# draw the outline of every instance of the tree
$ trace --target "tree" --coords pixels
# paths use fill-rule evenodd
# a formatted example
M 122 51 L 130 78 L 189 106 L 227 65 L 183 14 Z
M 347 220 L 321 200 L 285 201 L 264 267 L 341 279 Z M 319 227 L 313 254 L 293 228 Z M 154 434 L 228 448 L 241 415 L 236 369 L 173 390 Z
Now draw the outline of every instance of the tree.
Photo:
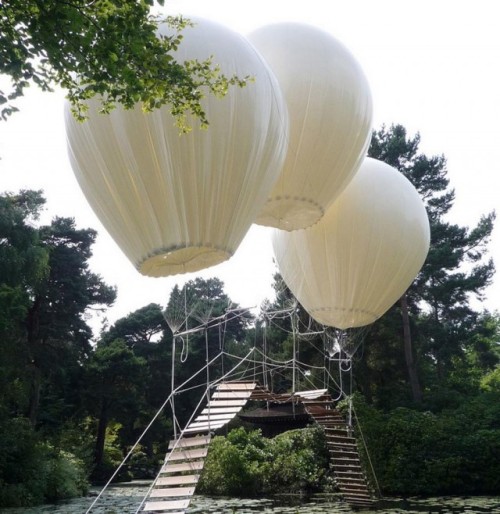
M 34 226 L 44 205 L 45 201 L 40 191 L 20 191 L 17 195 L 5 194 L 0 196 L 0 375 L 0 405 L 7 409 L 7 413 L 14 416 L 21 414 L 25 409 L 28 402 L 28 392 L 27 383 L 22 372 L 27 364 L 24 323 L 28 315 L 33 296 L 49 273 L 49 256 L 48 249 L 43 247 L 38 229 Z
M 170 392 L 171 378 L 171 359 L 172 337 L 160 305 L 152 303 L 135 311 L 120 319 L 107 331 L 101 335 L 100 346 L 107 345 L 118 339 L 124 341 L 135 356 L 143 359 L 147 369 L 147 379 L 141 385 L 141 406 L 135 416 L 130 416 L 122 422 L 122 427 L 120 431 L 120 440 L 124 446 L 134 443 L 142 429 L 156 413 Z M 153 457 L 155 442 L 160 441 L 167 441 L 169 436 L 170 420 L 159 418 L 164 423 L 156 422 L 141 443 L 146 450 L 147 456 Z
M 42 246 L 47 249 L 49 256 L 49 272 L 45 280 L 41 281 L 35 289 L 25 322 L 26 334 L 26 343 L 31 373 L 31 387 L 29 417 L 32 423 L 36 423 L 43 378 L 53 373 L 59 367 L 68 367 L 70 362 L 80 363 L 82 358 L 89 354 L 92 332 L 84 317 L 89 309 L 108 306 L 114 301 L 116 294 L 115 289 L 105 284 L 101 277 L 89 271 L 88 262 L 92 254 L 91 249 L 97 233 L 90 229 L 76 229 L 74 220 L 67 218 L 55 218 L 52 223 L 39 229 Z
M 96 468 L 94 475 L 101 478 L 104 450 L 106 430 L 111 419 L 121 420 L 125 417 L 134 417 L 137 413 L 139 402 L 146 376 L 146 363 L 143 359 L 136 356 L 123 340 L 117 339 L 108 344 L 99 344 L 87 364 L 85 376 L 87 384 L 86 394 L 89 407 L 94 411 L 98 419 L 94 460 Z
M 86 111 L 85 101 L 97 95 L 102 96 L 102 109 L 107 112 L 118 103 L 129 109 L 140 102 L 146 111 L 168 104 L 180 127 L 186 129 L 185 114 L 191 113 L 198 117 L 203 125 L 208 123 L 200 103 L 204 90 L 223 97 L 230 85 L 244 85 L 245 79 L 223 76 L 210 60 L 179 63 L 172 57 L 183 39 L 180 32 L 189 23 L 181 18 L 168 17 L 165 21 L 172 27 L 172 36 L 159 38 L 155 35 L 159 19 L 149 16 L 155 0 L 76 0 L 69 2 L 61 0 L 3 0 L 0 12 L 0 74 L 9 77 L 13 88 L 8 92 L 0 91 L 3 119 L 18 109 L 10 102 L 23 95 L 26 87 L 33 83 L 44 91 L 50 91 L 55 84 L 67 90 L 68 97 L 78 118 L 84 119 Z M 163 5 L 163 0 L 158 0 L 158 4 Z
M 168 327 L 163 315 L 162 309 L 160 305 L 152 303 L 131 313 L 127 316 L 116 321 L 114 325 L 105 333 L 102 336 L 103 342 L 109 342 L 118 338 L 123 339 L 132 349 L 135 345 L 148 346 L 152 342 L 157 340 Z
M 72 363 L 76 371 L 84 357 L 89 353 L 92 334 L 85 318 L 89 309 L 111 304 L 115 297 L 115 290 L 104 283 L 101 278 L 87 268 L 96 234 L 93 230 L 77 229 L 73 220 L 65 218 L 56 218 L 49 226 L 37 227 L 36 221 L 44 202 L 41 192 L 23 191 L 16 195 L 6 194 L 0 197 L 0 316 L 0 329 L 4 337 L 0 346 L 3 356 L 9 355 L 9 373 L 11 388 L 16 387 L 17 402 L 16 410 L 26 413 L 34 426 L 37 420 L 43 382 L 55 384 L 59 376 L 68 378 Z
M 399 302 L 398 308 L 402 321 L 401 333 L 404 340 L 407 369 L 414 401 L 421 402 L 422 392 L 414 356 L 413 341 L 418 338 L 421 357 L 429 357 L 428 363 L 434 362 L 438 382 L 442 383 L 453 367 L 454 359 L 463 359 L 472 333 L 478 328 L 480 316 L 471 305 L 471 296 L 482 298 L 486 287 L 490 284 L 494 271 L 493 261 L 486 256 L 495 217 L 494 213 L 483 216 L 472 229 L 449 222 L 446 217 L 453 205 L 455 194 L 449 187 L 445 157 L 441 156 L 429 157 L 419 152 L 420 135 L 409 138 L 405 128 L 400 125 L 394 125 L 389 128 L 384 127 L 374 132 L 369 152 L 370 156 L 388 163 L 403 173 L 414 185 L 423 199 L 428 213 L 431 229 L 431 244 L 427 260 L 413 284 Z
M 197 278 L 188 282 L 181 288 L 175 286 L 172 291 L 165 312 L 165 316 L 173 333 L 190 332 L 175 340 L 174 365 L 175 388 L 199 371 L 210 361 L 220 354 L 229 343 L 242 344 L 245 340 L 245 330 L 252 318 L 250 313 L 233 302 L 224 291 L 224 283 L 216 278 L 203 279 Z M 220 376 L 226 371 L 224 355 L 191 382 L 189 386 L 202 385 Z M 177 411 L 181 420 L 185 421 L 184 417 L 191 414 L 199 399 L 199 392 L 192 394 L 188 393 Z

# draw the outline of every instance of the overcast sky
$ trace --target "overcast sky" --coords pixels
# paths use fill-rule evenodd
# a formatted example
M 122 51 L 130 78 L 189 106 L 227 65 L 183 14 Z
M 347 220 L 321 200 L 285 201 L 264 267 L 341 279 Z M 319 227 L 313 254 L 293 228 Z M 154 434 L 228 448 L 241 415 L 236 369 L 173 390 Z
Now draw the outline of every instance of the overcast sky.
M 216 20 L 243 34 L 269 23 L 284 21 L 299 21 L 319 27 L 331 33 L 348 47 L 363 67 L 371 86 L 374 103 L 374 128 L 400 122 L 413 134 L 418 131 L 421 135 L 421 150 L 428 154 L 443 154 L 447 157 L 450 181 L 456 192 L 456 202 L 450 220 L 471 227 L 485 214 L 500 207 L 500 169 L 497 150 L 500 144 L 500 32 L 498 28 L 498 5 L 496 1 L 422 0 L 415 2 L 400 0 L 352 0 L 346 1 L 310 0 L 306 2 L 277 0 L 243 2 L 232 0 L 167 1 L 167 13 L 196 15 Z M 37 92 L 34 88 L 19 104 L 21 111 L 0 124 L 0 190 L 16 191 L 21 188 L 44 189 L 47 200 L 46 221 L 55 215 L 75 217 L 79 227 L 91 227 L 100 232 L 90 267 L 108 283 L 118 286 L 118 301 L 107 315 L 110 322 L 153 301 L 165 305 L 172 286 L 198 276 L 218 276 L 225 282 L 227 294 L 242 306 L 258 306 L 264 298 L 272 296 L 271 284 L 274 267 L 269 239 L 270 229 L 253 227 L 231 261 L 197 274 L 159 279 L 142 277 L 111 240 L 88 206 L 75 180 L 67 159 L 63 112 L 64 95 L 60 92 L 50 94 Z M 491 310 L 500 309 L 500 273 L 493 286 L 489 288 L 484 306 Z M 490 250 L 500 269 L 500 221 L 497 221 Z

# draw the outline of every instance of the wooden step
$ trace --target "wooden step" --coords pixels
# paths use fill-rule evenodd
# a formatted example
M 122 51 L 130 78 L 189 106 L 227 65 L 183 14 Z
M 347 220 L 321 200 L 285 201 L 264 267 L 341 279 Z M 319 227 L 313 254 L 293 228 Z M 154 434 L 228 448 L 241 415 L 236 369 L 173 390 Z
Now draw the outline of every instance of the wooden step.
M 209 445 L 212 437 L 208 436 L 198 436 L 185 438 L 181 438 L 176 440 L 170 440 L 168 448 L 171 449 L 175 446 L 177 448 L 193 447 L 196 446 Z
M 168 455 L 168 461 L 189 460 L 199 459 L 207 456 L 208 450 L 208 446 L 203 448 L 193 449 L 192 450 L 180 449 L 176 449 Z
M 225 425 L 227 423 L 220 421 L 213 421 L 211 422 L 203 422 L 190 424 L 188 428 L 187 428 L 182 432 L 185 434 L 200 433 L 204 433 L 217 430 Z
M 337 484 L 342 490 L 343 491 L 364 491 L 362 492 L 368 491 L 368 489 L 365 482 L 353 483 L 345 481 L 338 481 L 337 479 Z
M 185 509 L 189 506 L 190 500 L 189 499 L 185 500 L 161 501 L 146 502 L 144 506 L 144 511 L 156 511 L 154 510 L 166 511 L 174 509 Z
M 361 466 L 357 465 L 349 465 L 334 463 L 334 470 L 337 472 L 361 472 L 362 474 L 362 470 Z
M 364 499 L 372 499 L 368 490 L 368 489 L 364 490 L 364 491 L 357 489 L 352 489 L 340 487 L 340 489 L 343 495 L 349 495 L 350 497 Z
M 350 503 L 359 502 L 373 502 L 373 498 L 367 493 L 363 495 L 353 495 L 348 491 L 342 491 L 343 490 L 340 491 L 345 500 Z
M 235 407 L 208 407 L 204 409 L 203 410 L 200 414 L 203 415 L 207 415 L 228 414 L 236 414 L 240 412 L 241 408 L 241 407 L 237 406 Z
M 224 421 L 228 422 L 234 418 L 236 414 L 232 413 L 218 414 L 208 413 L 210 414 L 203 414 L 196 417 L 195 422 L 205 422 L 210 420 L 219 421 Z
M 358 473 L 354 475 L 348 473 L 342 472 L 340 473 L 335 474 L 335 479 L 342 482 L 346 483 L 361 484 L 365 484 L 366 486 L 366 479 L 363 473 Z
M 228 407 L 238 407 L 242 408 L 247 402 L 247 399 L 230 400 L 224 399 L 226 400 L 211 400 L 208 404 L 209 408 Z
M 251 391 L 215 391 L 212 396 L 212 399 L 223 399 L 228 400 L 243 399 L 247 400 L 251 395 Z
M 150 492 L 150 497 L 159 498 L 171 498 L 173 497 L 177 498 L 194 495 L 195 487 L 182 487 L 156 488 L 156 487 Z
M 341 458 L 355 458 L 359 460 L 360 456 L 357 445 L 350 443 L 344 443 L 337 441 L 331 440 L 333 441 L 327 441 L 327 448 L 331 456 Z
M 190 461 L 182 463 L 176 464 L 172 464 L 168 463 L 162 467 L 160 473 L 164 474 L 169 473 L 176 473 L 180 472 L 189 471 L 199 470 L 203 469 L 204 464 L 204 460 L 199 461 Z
M 365 491 L 341 489 L 341 494 L 346 498 L 348 497 L 352 499 L 361 500 L 372 500 L 372 499 L 367 489 L 366 491 Z
M 236 391 L 244 390 L 245 391 L 253 391 L 256 386 L 256 382 L 231 382 L 227 383 L 221 383 L 217 385 L 217 390 L 221 391 L 225 390 Z
M 176 475 L 164 477 L 160 476 L 155 483 L 155 488 L 158 484 L 158 486 L 183 485 L 192 484 L 196 484 L 199 480 L 199 475 Z
M 341 437 L 343 436 L 325 434 L 326 436 L 327 441 L 329 444 L 338 445 L 336 444 L 341 445 L 345 447 L 350 447 L 357 448 L 356 440 L 354 438 L 350 437 Z
M 351 455 L 353 456 L 347 456 L 349 457 L 344 456 L 338 457 L 340 456 L 333 457 L 335 458 L 335 462 L 341 464 L 361 464 L 361 462 L 357 456 Z

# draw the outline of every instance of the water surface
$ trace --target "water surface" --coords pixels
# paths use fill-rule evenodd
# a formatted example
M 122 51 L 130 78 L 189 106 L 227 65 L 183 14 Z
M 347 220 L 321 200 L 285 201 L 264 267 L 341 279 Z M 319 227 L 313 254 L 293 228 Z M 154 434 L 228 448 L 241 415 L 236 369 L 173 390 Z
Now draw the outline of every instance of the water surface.
M 309 500 L 300 502 L 300 498 L 291 496 L 277 499 L 264 498 L 258 499 L 214 498 L 195 495 L 186 514 L 258 514 L 359 514 L 371 512 L 382 514 L 420 514 L 424 513 L 435 514 L 454 514 L 465 513 L 472 514 L 489 513 L 500 514 L 500 497 L 459 497 L 388 499 L 381 500 L 376 508 L 368 510 L 353 510 L 342 501 L 339 495 L 318 495 Z M 134 514 L 150 484 L 143 482 L 134 482 L 110 487 L 92 509 L 91 514 Z M 84 514 L 95 498 L 99 491 L 94 488 L 91 492 L 94 497 L 79 498 L 55 505 L 47 505 L 31 508 L 1 509 L 2 514 Z

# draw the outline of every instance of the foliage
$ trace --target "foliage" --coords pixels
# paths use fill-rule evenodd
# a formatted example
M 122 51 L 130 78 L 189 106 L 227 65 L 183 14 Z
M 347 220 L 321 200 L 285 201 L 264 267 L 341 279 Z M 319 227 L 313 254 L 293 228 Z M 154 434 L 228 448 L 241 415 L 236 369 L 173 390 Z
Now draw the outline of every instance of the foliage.
M 67 499 L 85 494 L 88 490 L 87 474 L 83 463 L 73 455 L 67 452 L 61 451 L 57 452 L 51 451 L 52 454 L 46 462 L 48 468 L 47 485 L 45 496 L 45 501 L 52 503 L 62 499 Z
M 473 397 L 458 408 L 437 414 L 400 407 L 388 412 L 382 412 L 370 406 L 358 395 L 355 399 L 356 409 L 374 468 L 383 494 L 390 495 L 496 494 L 500 489 L 499 471 L 500 437 L 500 395 L 488 393 Z
M 18 109 L 10 101 L 22 96 L 26 87 L 33 83 L 44 91 L 50 91 L 55 84 L 67 90 L 68 97 L 78 118 L 83 119 L 86 112 L 85 101 L 97 95 L 102 99 L 102 110 L 107 113 L 118 103 L 129 109 L 139 102 L 147 112 L 168 103 L 180 127 L 187 130 L 186 115 L 191 112 L 205 125 L 208 121 L 200 102 L 206 91 L 222 97 L 231 85 L 245 85 L 245 78 L 225 77 L 210 60 L 178 62 L 172 57 L 182 41 L 181 31 L 190 23 L 182 18 L 167 17 L 164 21 L 171 27 L 171 36 L 159 38 L 156 34 L 159 19 L 150 16 L 150 9 L 155 0 L 98 0 L 91 2 L 79 0 L 68 2 L 57 0 L 49 2 L 38 0 L 4 0 L 0 12 L 0 73 L 10 78 L 12 89 L 6 93 L 0 91 L 3 119 Z
M 27 418 L 13 418 L 0 420 L 0 453 L 0 507 L 23 507 L 46 502 L 52 502 L 86 493 L 88 487 L 86 471 L 82 462 L 70 453 L 56 450 L 51 446 L 41 441 Z
M 73 219 L 57 218 L 48 226 L 39 226 L 38 219 L 45 202 L 41 191 L 21 191 L 17 194 L 0 194 L 0 425 L 0 445 L 2 452 L 0 459 L 0 480 L 2 484 L 2 502 L 11 504 L 20 501 L 26 504 L 39 503 L 50 497 L 57 498 L 82 490 L 81 472 L 87 472 L 80 461 L 70 456 L 72 449 L 61 447 L 62 433 L 75 416 L 81 415 L 82 363 L 91 351 L 90 339 L 92 334 L 86 318 L 89 308 L 110 305 L 116 292 L 88 269 L 88 262 L 96 235 L 94 231 L 76 228 Z
M 245 347 L 245 330 L 253 319 L 250 313 L 231 300 L 224 290 L 224 284 L 219 278 L 196 278 L 185 283 L 182 288 L 175 286 L 172 291 L 164 314 L 170 329 L 175 336 L 171 346 L 175 349 L 174 361 L 175 373 L 175 388 L 189 380 L 189 387 L 200 386 L 199 390 L 184 394 L 176 409 L 176 414 L 182 423 L 186 422 L 198 402 L 201 388 L 205 386 L 206 382 L 222 376 L 225 370 L 230 369 L 229 359 L 222 354 L 228 345 Z M 205 372 L 196 375 L 207 363 L 213 361 Z
M 255 496 L 261 494 L 294 493 L 308 493 L 320 490 L 324 486 L 328 469 L 328 461 L 323 431 L 316 426 L 304 429 L 289 431 L 270 439 L 263 438 L 260 430 L 247 431 L 242 427 L 231 430 L 227 437 L 217 436 L 212 441 L 200 483 L 200 491 L 206 494 L 223 495 Z
M 93 473 L 94 478 L 101 480 L 108 474 L 109 467 L 106 461 L 106 443 L 109 439 L 109 425 L 112 420 L 126 422 L 128 417 L 134 419 L 141 404 L 142 390 L 142 385 L 146 380 L 146 362 L 141 357 L 137 357 L 124 341 L 116 338 L 110 344 L 99 344 L 86 365 L 85 379 L 87 384 L 86 393 L 89 411 L 98 419 L 96 432 L 95 455 L 94 461 L 96 466 Z M 118 458 L 118 463 L 122 460 Z
M 495 216 L 493 212 L 481 217 L 475 227 L 463 227 L 448 221 L 448 215 L 454 203 L 455 193 L 450 187 L 445 156 L 427 156 L 419 151 L 420 136 L 409 137 L 405 128 L 400 125 L 393 125 L 374 132 L 369 152 L 370 156 L 384 161 L 401 171 L 414 185 L 424 201 L 430 221 L 431 243 L 428 256 L 419 274 L 404 296 L 405 302 L 398 302 L 388 313 L 375 323 L 366 339 L 363 356 L 357 367 L 357 384 L 369 400 L 390 409 L 398 405 L 409 405 L 413 403 L 433 403 L 438 410 L 447 404 L 436 401 L 435 392 L 452 390 L 463 394 L 477 386 L 478 377 L 498 362 L 498 357 L 491 349 L 492 342 L 498 340 L 498 317 L 476 310 L 472 299 L 482 299 L 494 273 L 493 261 L 487 254 Z M 402 317 L 408 313 L 411 338 L 404 339 Z

